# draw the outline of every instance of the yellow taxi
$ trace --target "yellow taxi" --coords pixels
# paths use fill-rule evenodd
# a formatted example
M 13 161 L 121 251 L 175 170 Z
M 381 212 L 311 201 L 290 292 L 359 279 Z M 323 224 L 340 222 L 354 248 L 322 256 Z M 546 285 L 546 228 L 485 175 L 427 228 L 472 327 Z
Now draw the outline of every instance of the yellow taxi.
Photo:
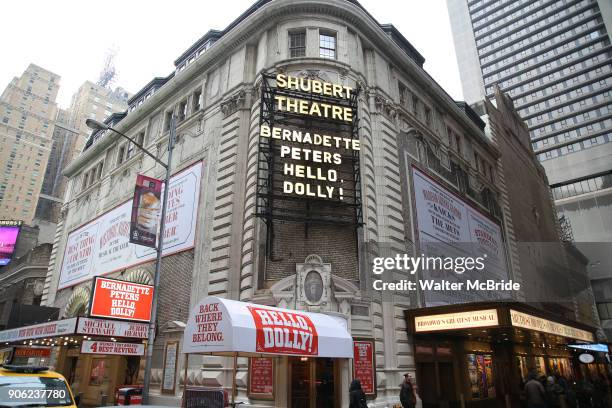
M 77 408 L 77 404 L 70 388 L 64 377 L 60 374 L 53 371 L 49 371 L 47 367 L 8 365 L 0 365 L 0 408 L 9 407 L 56 407 Z

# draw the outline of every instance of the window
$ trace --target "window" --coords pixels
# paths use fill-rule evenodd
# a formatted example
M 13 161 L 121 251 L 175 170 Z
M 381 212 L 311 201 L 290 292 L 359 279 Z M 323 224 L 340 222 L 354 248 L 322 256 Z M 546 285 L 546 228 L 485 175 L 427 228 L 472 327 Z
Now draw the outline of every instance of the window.
M 144 144 L 145 132 L 143 131 L 138 134 L 135 139 L 136 143 L 137 143 L 142 146 L 144 146 Z
M 186 118 L 187 114 L 187 100 L 183 100 L 183 101 L 179 103 L 178 121 L 182 121 Z
M 121 165 L 123 162 L 125 154 L 126 147 L 127 146 L 123 145 L 118 149 L 117 164 L 117 166 Z
M 100 180 L 102 176 L 103 166 L 103 162 L 99 162 L 96 169 L 96 179 Z
M 320 57 L 324 58 L 335 59 L 336 57 L 336 38 L 335 34 L 329 34 L 321 33 L 319 37 L 320 39 L 319 43 L 320 49 Z
M 431 125 L 431 109 L 427 107 L 425 107 L 425 121 L 427 125 Z
M 456 144 L 457 152 L 459 156 L 462 156 L 462 150 L 461 141 L 461 137 L 458 135 L 456 135 Z
M 300 31 L 296 32 L 289 32 L 289 49 L 291 58 L 300 57 L 304 57 L 305 55 L 306 45 L 305 41 L 306 39 L 306 35 L 305 31 Z
M 193 112 L 196 112 L 202 109 L 202 91 L 199 89 L 195 91 L 194 92 L 192 96 L 192 108 Z
M 125 160 L 127 160 L 133 156 L 134 154 L 135 145 L 133 143 L 129 142 L 127 144 L 127 148 L 125 156 Z
M 171 111 L 167 111 L 165 114 L 165 120 L 164 129 L 165 131 L 169 131 L 171 126 L 171 121 L 173 112 Z

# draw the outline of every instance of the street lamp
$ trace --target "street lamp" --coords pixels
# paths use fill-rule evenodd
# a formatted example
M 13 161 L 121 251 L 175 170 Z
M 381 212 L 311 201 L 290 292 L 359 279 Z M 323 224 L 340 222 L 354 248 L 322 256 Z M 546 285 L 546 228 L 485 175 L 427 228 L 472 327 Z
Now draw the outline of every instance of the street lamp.
M 146 353 L 143 393 L 143 404 L 148 404 L 152 364 L 153 348 L 155 337 L 155 331 L 158 297 L 158 290 L 159 286 L 162 256 L 163 241 L 165 229 L 165 224 L 169 185 L 171 173 L 172 153 L 174 146 L 176 127 L 175 115 L 171 115 L 168 145 L 168 160 L 166 164 L 137 142 L 128 136 L 101 122 L 91 119 L 86 119 L 86 125 L 93 130 L 110 130 L 120 135 L 128 140 L 166 169 L 166 175 L 163 181 L 165 186 L 163 195 L 161 212 L 160 229 L 158 244 L 156 248 L 157 257 L 156 258 L 154 280 L 154 289 L 152 302 L 151 319 L 149 326 Z

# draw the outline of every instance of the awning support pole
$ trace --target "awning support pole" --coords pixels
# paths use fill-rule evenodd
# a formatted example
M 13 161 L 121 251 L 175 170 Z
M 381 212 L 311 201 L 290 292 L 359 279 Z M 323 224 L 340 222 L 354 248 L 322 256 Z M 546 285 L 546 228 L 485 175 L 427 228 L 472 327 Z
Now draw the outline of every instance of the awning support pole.
M 183 395 L 183 399 L 184 397 L 186 392 L 188 376 L 188 363 L 189 353 L 185 353 L 184 370 L 184 376 Z
M 233 358 L 233 364 L 232 385 L 232 406 L 233 406 L 235 402 L 236 388 L 236 384 L 237 364 L 237 354 L 235 351 Z

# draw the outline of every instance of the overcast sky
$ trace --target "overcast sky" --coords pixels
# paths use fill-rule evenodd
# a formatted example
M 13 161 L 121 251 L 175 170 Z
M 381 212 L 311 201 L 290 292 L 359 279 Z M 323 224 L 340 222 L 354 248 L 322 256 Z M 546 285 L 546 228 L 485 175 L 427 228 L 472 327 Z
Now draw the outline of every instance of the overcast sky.
M 4 88 L 14 76 L 19 76 L 31 61 L 61 76 L 58 100 L 61 107 L 68 107 L 72 95 L 85 80 L 96 81 L 103 66 L 108 49 L 116 49 L 115 65 L 118 75 L 115 84 L 135 93 L 155 76 L 165 76 L 173 70 L 173 61 L 185 50 L 210 29 L 223 29 L 251 5 L 255 0 L 194 1 L 188 0 L 162 1 L 116 0 L 95 1 L 45 0 L 3 1 L 0 10 L 3 17 L 0 26 L 0 36 L 3 40 L 0 70 L 0 89 Z M 361 4 L 381 23 L 393 23 L 426 59 L 425 68 L 454 99 L 463 99 L 445 0 L 361 0 Z

